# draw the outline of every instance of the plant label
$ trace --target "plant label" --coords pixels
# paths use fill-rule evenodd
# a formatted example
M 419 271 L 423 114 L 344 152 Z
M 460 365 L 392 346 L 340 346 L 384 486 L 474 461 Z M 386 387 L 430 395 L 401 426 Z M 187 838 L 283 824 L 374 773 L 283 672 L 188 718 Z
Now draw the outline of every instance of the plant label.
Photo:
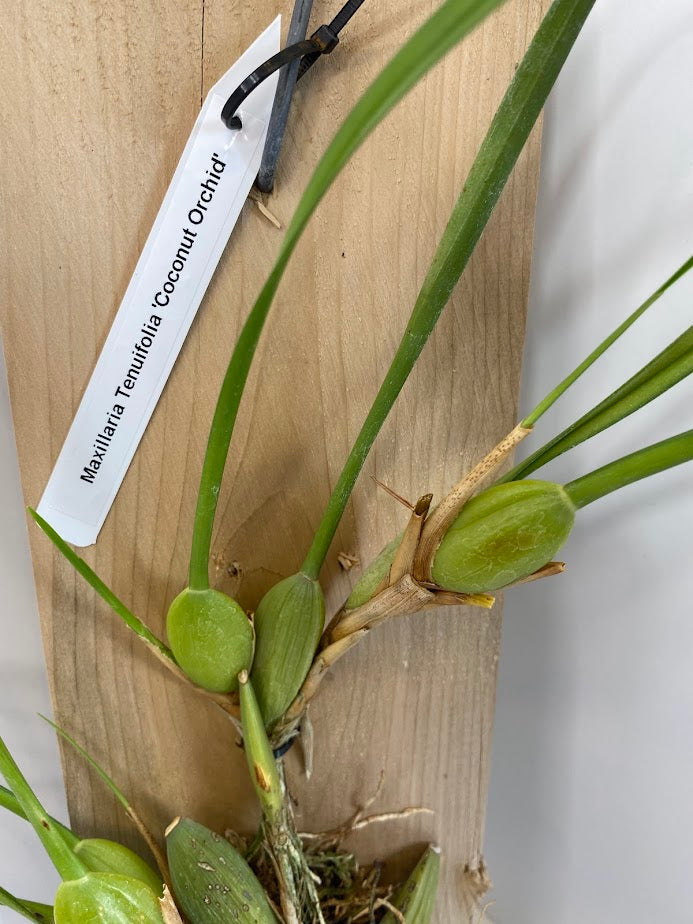
M 210 90 L 192 131 L 82 399 L 37 510 L 68 541 L 79 546 L 93 545 L 131 462 L 258 171 L 277 85 L 277 73 L 258 86 L 240 108 L 241 130 L 230 130 L 220 121 L 223 105 L 242 80 L 280 49 L 280 20 L 279 16 Z

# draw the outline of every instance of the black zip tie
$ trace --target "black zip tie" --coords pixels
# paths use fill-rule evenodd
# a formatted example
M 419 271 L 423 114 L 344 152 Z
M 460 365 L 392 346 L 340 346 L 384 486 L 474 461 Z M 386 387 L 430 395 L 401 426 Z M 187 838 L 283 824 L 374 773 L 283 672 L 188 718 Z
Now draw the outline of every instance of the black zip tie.
M 364 1 L 365 0 L 348 0 L 339 12 L 329 24 L 328 28 L 337 36 L 352 18 Z M 318 50 L 304 56 L 300 63 L 297 80 L 302 78 L 324 52 Z
M 286 47 L 263 63 L 242 82 L 226 101 L 220 117 L 228 129 L 242 129 L 241 119 L 236 113 L 244 101 L 257 86 L 280 68 L 298 59 L 302 59 L 299 67 L 298 80 L 302 77 L 320 56 L 331 53 L 339 42 L 338 34 L 365 0 L 349 0 L 329 24 L 321 25 L 310 38 Z
M 255 183 L 260 192 L 269 193 L 273 190 L 276 167 L 285 132 L 290 107 L 297 78 L 300 62 L 297 58 L 286 66 L 280 74 L 260 167 Z M 287 45 L 291 45 L 305 39 L 314 0 L 296 0 L 287 36 Z
M 285 756 L 299 737 L 299 732 L 296 732 L 291 738 L 279 747 L 273 750 L 273 755 L 276 761 Z

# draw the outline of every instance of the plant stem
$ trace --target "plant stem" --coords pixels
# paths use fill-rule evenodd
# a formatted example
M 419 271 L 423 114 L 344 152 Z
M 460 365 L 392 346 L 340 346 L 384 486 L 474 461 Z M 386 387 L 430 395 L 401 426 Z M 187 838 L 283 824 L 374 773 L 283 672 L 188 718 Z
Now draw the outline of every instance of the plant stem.
M 28 820 L 26 815 L 14 793 L 5 787 L 0 786 L 0 806 L 21 818 Z M 66 843 L 73 849 L 80 841 L 79 837 L 68 828 L 52 817 L 50 817 L 50 822 L 61 834 Z
M 283 799 L 283 808 L 280 814 L 272 820 L 266 818 L 263 822 L 266 849 L 270 852 L 278 878 L 282 910 L 287 923 L 301 924 L 305 921 L 314 924 L 325 924 L 314 880 L 306 858 L 302 842 L 296 831 L 290 797 L 286 785 L 283 762 L 280 758 L 277 763 Z
M 606 338 L 561 382 L 547 395 L 520 424 L 525 427 L 531 428 L 536 422 L 601 355 L 614 343 L 677 281 L 693 267 L 693 255 L 639 307 Z
M 434 64 L 504 0 L 446 0 L 394 57 L 362 96 L 345 120 L 318 164 L 305 190 L 284 238 L 277 260 L 243 327 L 227 370 L 216 406 L 203 465 L 193 531 L 188 585 L 193 589 L 206 589 L 209 585 L 208 565 L 214 521 L 221 482 L 238 409 L 256 347 L 267 315 L 289 259 L 308 221 L 335 178 L 349 159 L 379 122 Z
M 18 899 L 2 887 L 0 887 L 0 906 L 6 907 L 27 919 L 44 924 L 51 924 L 54 920 L 53 907 L 49 905 Z
M 418 296 L 405 332 L 386 376 L 335 486 L 301 570 L 316 580 L 360 471 L 374 441 L 451 295 L 485 227 L 503 188 L 571 48 L 595 0 L 555 0 L 519 66 L 489 129 L 451 216 Z
M 283 761 L 274 757 L 257 700 L 246 671 L 242 671 L 239 677 L 239 688 L 243 739 L 249 773 L 262 809 L 262 839 L 271 856 L 277 877 L 282 911 L 287 924 L 300 924 L 304 919 L 304 905 L 308 904 L 309 920 L 323 923 L 318 900 L 304 854 L 302 845 L 295 831 L 292 808 L 285 781 Z
M 283 803 L 283 793 L 276 761 L 266 732 L 262 715 L 253 689 L 246 670 L 242 671 L 239 677 L 239 689 L 242 729 L 249 774 L 262 808 L 263 815 L 269 822 L 273 822 L 281 815 Z
M 612 492 L 637 481 L 683 463 L 693 460 L 693 429 L 644 448 L 610 463 L 565 485 L 565 489 L 576 506 L 580 508 Z
M 87 869 L 74 853 L 63 837 L 59 828 L 54 825 L 37 798 L 14 760 L 2 738 L 0 738 L 0 771 L 17 799 L 26 818 L 32 825 L 60 876 L 65 880 L 79 879 L 86 874 Z

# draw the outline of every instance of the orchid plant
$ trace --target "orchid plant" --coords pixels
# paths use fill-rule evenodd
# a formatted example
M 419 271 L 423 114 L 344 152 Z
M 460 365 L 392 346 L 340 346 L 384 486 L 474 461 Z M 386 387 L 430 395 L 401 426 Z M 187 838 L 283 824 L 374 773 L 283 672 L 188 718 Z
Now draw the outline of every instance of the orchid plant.
M 297 206 L 276 261 L 242 328 L 224 377 L 209 434 L 192 532 L 188 584 L 169 605 L 166 640 L 159 638 L 127 607 L 127 588 L 118 597 L 36 511 L 29 512 L 57 548 L 149 650 L 157 662 L 226 713 L 243 740 L 250 775 L 262 812 L 261 826 L 251 839 L 210 831 L 192 819 L 173 817 L 167 832 L 148 832 L 134 807 L 101 767 L 96 768 L 149 844 L 157 871 L 123 846 L 112 841 L 84 839 L 47 815 L 4 743 L 0 740 L 0 768 L 9 788 L 0 788 L 0 805 L 31 822 L 62 879 L 52 908 L 0 891 L 0 902 L 32 921 L 81 922 L 246 922 L 256 924 L 346 924 L 351 921 L 426 924 L 433 919 L 441 852 L 430 844 L 407 881 L 398 888 L 381 886 L 376 871 L 360 864 L 340 846 L 344 831 L 305 838 L 296 831 L 282 756 L 301 732 L 307 710 L 331 667 L 383 621 L 460 603 L 490 609 L 497 590 L 559 574 L 565 565 L 556 558 L 581 509 L 611 492 L 693 458 L 693 431 L 678 433 L 563 484 L 533 476 L 556 457 L 614 425 L 670 389 L 693 371 L 693 327 L 689 328 L 619 388 L 508 471 L 503 467 L 521 441 L 534 439 L 546 411 L 693 266 L 693 257 L 684 263 L 573 370 L 436 503 L 422 482 L 420 497 L 408 504 L 401 531 L 363 571 L 340 610 L 327 615 L 320 572 L 366 457 L 463 272 L 549 94 L 595 0 L 553 0 L 500 105 L 457 200 L 418 295 L 393 360 L 345 463 L 299 570 L 271 587 L 250 616 L 235 600 L 210 585 L 210 549 L 220 487 L 238 411 L 257 344 L 286 267 L 311 216 L 348 159 L 410 88 L 448 51 L 499 5 L 502 0 L 446 0 L 405 44 L 354 106 L 320 161 Z M 92 759 L 63 730 L 57 730 L 93 764 Z

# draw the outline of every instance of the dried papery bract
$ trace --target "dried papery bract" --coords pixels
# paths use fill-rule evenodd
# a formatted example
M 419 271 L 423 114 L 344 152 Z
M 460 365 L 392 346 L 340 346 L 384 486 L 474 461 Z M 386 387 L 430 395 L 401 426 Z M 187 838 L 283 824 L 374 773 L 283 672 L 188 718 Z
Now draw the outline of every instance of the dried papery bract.
M 392 563 L 387 576 L 383 581 L 380 589 L 397 584 L 400 579 L 413 572 L 415 560 L 433 497 L 432 493 L 421 496 L 413 508 L 408 522 L 400 541 L 397 545 L 392 559 Z
M 165 887 L 163 896 L 160 901 L 160 905 L 164 924 L 184 924 L 170 892 L 167 886 Z
M 464 507 L 483 482 L 498 469 L 505 460 L 532 431 L 520 423 L 495 447 L 480 460 L 447 494 L 425 522 L 416 552 L 412 570 L 417 579 L 426 581 L 435 580 L 432 573 L 434 558 L 443 539 Z

